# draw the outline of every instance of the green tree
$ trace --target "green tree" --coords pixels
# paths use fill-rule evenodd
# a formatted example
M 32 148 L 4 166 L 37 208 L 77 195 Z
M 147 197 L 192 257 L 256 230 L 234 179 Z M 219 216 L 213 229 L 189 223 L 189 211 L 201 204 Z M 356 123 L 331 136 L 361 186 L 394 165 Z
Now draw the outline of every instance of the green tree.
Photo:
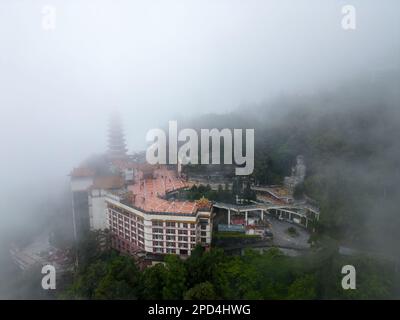
M 290 286 L 289 285 L 287 299 L 291 299 L 293 300 L 297 299 L 308 300 L 315 299 L 317 298 L 316 287 L 316 281 L 315 276 L 311 275 L 306 275 L 296 279 Z
M 166 268 L 167 272 L 166 273 L 165 282 L 163 290 L 163 299 L 167 299 L 171 300 L 182 299 L 184 293 L 186 289 L 186 270 L 184 262 L 176 255 L 169 255 L 165 257 Z
M 196 285 L 185 293 L 184 298 L 186 300 L 212 300 L 217 298 L 214 289 L 214 287 L 210 282 L 206 281 L 207 282 L 203 282 Z

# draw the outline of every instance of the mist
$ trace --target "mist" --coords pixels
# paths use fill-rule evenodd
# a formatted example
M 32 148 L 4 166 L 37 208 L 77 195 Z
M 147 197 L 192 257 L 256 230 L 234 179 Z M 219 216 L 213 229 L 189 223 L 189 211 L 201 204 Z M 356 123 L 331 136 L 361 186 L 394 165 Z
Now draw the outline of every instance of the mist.
M 3 148 L 1 163 L 0 241 L 14 240 L 27 231 L 45 225 L 46 217 L 52 214 L 58 198 L 65 202 L 70 170 L 92 155 L 104 153 L 107 147 L 107 127 L 109 114 L 116 109 L 122 117 L 129 153 L 146 148 L 145 136 L 148 129 L 167 126 L 168 120 L 190 121 L 196 124 L 196 120 L 209 113 L 221 115 L 252 110 L 266 114 L 266 123 L 279 127 L 279 120 L 269 121 L 269 117 L 280 109 L 276 118 L 290 110 L 292 103 L 274 103 L 290 96 L 295 105 L 305 96 L 313 96 L 322 91 L 340 95 L 344 91 L 335 91 L 338 86 L 361 79 L 373 82 L 382 74 L 400 68 L 400 4 L 395 0 L 376 1 L 368 0 L 350 1 L 357 11 L 357 30 L 344 30 L 341 25 L 343 7 L 348 1 L 320 0 L 279 1 L 251 0 L 207 0 L 199 1 L 167 0 L 138 1 L 118 0 L 47 0 L 2 0 L 0 4 L 0 144 Z M 43 28 L 43 9 L 46 5 L 56 8 L 55 28 L 50 31 Z

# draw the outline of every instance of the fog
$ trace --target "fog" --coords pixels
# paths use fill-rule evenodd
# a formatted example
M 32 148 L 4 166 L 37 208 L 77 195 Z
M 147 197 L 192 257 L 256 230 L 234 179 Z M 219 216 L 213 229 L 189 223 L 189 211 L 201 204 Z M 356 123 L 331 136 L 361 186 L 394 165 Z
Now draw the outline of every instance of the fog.
M 148 129 L 166 125 L 169 119 L 193 119 L 205 113 L 225 113 L 265 102 L 285 94 L 305 95 L 328 89 L 358 77 L 374 77 L 379 72 L 400 68 L 400 4 L 395 0 L 376 1 L 264 0 L 153 0 L 149 1 L 107 0 L 2 0 L 0 4 L 0 144 L 3 149 L 0 166 L 1 185 L 0 232 L 5 235 L 31 227 L 37 216 L 37 206 L 63 193 L 70 169 L 89 156 L 106 150 L 107 122 L 110 112 L 116 108 L 122 116 L 129 152 L 142 149 L 146 146 L 145 136 Z M 349 2 L 357 9 L 357 30 L 343 30 L 341 8 Z M 47 30 L 42 27 L 43 9 L 46 5 L 56 8 L 55 29 Z

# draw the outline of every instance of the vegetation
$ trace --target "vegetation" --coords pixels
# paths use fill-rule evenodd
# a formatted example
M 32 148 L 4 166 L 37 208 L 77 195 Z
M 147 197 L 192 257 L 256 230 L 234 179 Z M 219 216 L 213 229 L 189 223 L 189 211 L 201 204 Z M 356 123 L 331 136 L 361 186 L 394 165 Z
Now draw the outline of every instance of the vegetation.
M 287 229 L 287 233 L 291 236 L 294 237 L 298 236 L 298 232 L 296 228 L 292 227 L 290 227 Z
M 213 234 L 213 238 L 217 239 L 232 238 L 260 238 L 260 236 L 258 235 L 253 235 L 247 234 L 240 232 L 214 232 Z
M 140 271 L 131 257 L 122 256 L 112 251 L 104 252 L 101 258 L 91 259 L 86 266 L 79 271 L 70 287 L 60 296 L 64 298 L 81 299 L 215 299 L 380 299 L 393 297 L 395 286 L 394 270 L 391 264 L 363 256 L 344 257 L 339 255 L 335 246 L 331 244 L 308 255 L 297 257 L 285 256 L 275 247 L 262 254 L 249 250 L 242 256 L 228 256 L 220 249 L 205 251 L 200 247 L 196 247 L 189 259 L 183 260 L 174 255 L 167 255 L 164 262 Z M 357 290 L 343 290 L 341 286 L 341 267 L 346 264 L 353 264 L 357 270 Z
M 190 200 L 197 200 L 203 197 L 212 201 L 217 201 L 236 204 L 237 197 L 243 200 L 242 203 L 250 203 L 251 200 L 256 200 L 255 192 L 251 189 L 249 180 L 247 181 L 244 187 L 242 182 L 238 179 L 235 179 L 231 190 L 226 184 L 225 187 L 219 185 L 217 190 L 213 190 L 210 185 L 205 185 L 193 186 L 188 190 L 182 191 L 179 197 Z

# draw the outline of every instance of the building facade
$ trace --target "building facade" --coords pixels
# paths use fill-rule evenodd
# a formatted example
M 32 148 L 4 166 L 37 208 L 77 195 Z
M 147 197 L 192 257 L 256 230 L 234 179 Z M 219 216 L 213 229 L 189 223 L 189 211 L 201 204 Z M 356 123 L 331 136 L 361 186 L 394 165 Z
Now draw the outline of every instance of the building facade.
M 211 244 L 212 220 L 212 204 L 205 199 L 194 201 L 176 200 L 170 196 L 189 186 L 178 177 L 175 171 L 164 167 L 158 167 L 115 161 L 113 167 L 115 175 L 111 176 L 97 176 L 94 171 L 87 169 L 75 169 L 71 174 L 71 184 L 73 203 L 73 213 L 74 227 L 77 239 L 90 230 L 110 230 L 112 247 L 119 251 L 130 254 L 142 253 L 163 254 L 175 254 L 183 256 L 188 256 L 196 245 L 200 244 L 207 247 Z M 127 168 L 132 170 L 131 176 L 126 174 Z
M 198 243 L 207 247 L 211 242 L 212 220 L 211 222 L 212 208 L 200 208 L 191 214 L 168 212 L 147 212 L 141 209 L 123 203 L 118 197 L 110 195 L 106 200 L 107 206 L 107 217 L 108 227 L 111 233 L 112 246 L 119 251 L 132 254 L 139 251 L 143 251 L 155 254 L 175 254 L 188 256 Z

